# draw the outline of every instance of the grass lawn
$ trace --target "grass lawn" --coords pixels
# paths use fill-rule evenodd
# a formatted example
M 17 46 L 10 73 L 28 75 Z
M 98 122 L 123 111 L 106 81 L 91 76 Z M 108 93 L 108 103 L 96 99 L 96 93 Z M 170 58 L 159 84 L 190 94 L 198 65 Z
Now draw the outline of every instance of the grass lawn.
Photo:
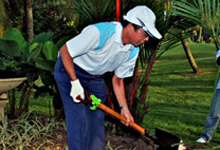
M 193 143 L 200 135 L 203 129 L 205 123 L 206 117 L 209 111 L 211 99 L 213 94 L 215 77 L 218 69 L 215 64 L 215 56 L 216 52 L 214 44 L 204 44 L 190 43 L 189 45 L 197 63 L 203 72 L 199 74 L 193 74 L 190 66 L 186 57 L 183 49 L 181 45 L 163 54 L 161 58 L 157 61 L 153 67 L 150 79 L 148 96 L 149 106 L 148 112 L 145 117 L 144 121 L 143 126 L 153 132 L 156 127 L 158 127 L 179 136 L 186 143 Z M 217 130 L 211 143 L 211 145 L 219 145 L 220 141 L 220 125 Z

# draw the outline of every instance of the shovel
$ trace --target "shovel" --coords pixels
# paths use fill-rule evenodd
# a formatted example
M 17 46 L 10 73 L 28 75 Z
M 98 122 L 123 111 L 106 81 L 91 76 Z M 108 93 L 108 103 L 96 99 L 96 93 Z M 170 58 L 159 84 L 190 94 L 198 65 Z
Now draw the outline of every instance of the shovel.
M 180 149 L 178 143 L 182 142 L 180 141 L 182 140 L 178 137 L 172 134 L 157 128 L 155 130 L 155 135 L 150 134 L 150 132 L 137 124 L 135 122 L 131 122 L 130 121 L 129 126 L 135 129 L 139 132 L 152 140 L 155 144 L 159 145 L 160 146 L 156 149 L 159 150 L 178 150 Z M 79 96 L 75 97 L 79 100 L 81 100 L 81 102 L 86 103 L 90 102 L 92 105 L 91 110 L 95 110 L 98 108 L 115 117 L 116 118 L 117 118 L 123 122 L 126 122 L 126 118 L 112 109 L 101 103 L 101 100 L 96 97 L 93 95 L 92 95 L 86 100 L 83 99 Z

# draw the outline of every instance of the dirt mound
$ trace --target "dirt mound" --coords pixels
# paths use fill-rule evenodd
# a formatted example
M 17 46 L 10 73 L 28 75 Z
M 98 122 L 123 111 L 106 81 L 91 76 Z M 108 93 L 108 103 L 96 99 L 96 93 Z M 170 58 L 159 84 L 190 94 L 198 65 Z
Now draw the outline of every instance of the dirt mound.
M 108 134 L 107 136 L 106 134 L 106 139 L 107 143 L 106 145 L 107 149 L 111 149 L 124 150 L 153 150 L 154 148 L 154 143 L 150 140 L 147 138 L 141 137 L 143 136 L 138 137 L 124 136 Z

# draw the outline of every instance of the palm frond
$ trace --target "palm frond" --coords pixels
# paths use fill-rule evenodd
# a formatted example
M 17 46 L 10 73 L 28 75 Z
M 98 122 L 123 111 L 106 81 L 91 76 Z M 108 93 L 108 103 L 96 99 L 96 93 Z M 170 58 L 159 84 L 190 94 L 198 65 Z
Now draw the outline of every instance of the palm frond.
M 193 4 L 192 2 L 187 2 L 177 1 L 173 2 L 173 14 L 176 15 L 180 16 L 186 19 L 193 21 L 198 24 L 202 26 L 202 27 L 209 36 L 213 37 L 218 48 L 220 46 L 219 39 L 218 34 L 219 36 L 219 29 L 220 19 L 219 21 L 220 13 L 220 9 L 219 0 L 211 0 L 213 1 L 207 0 L 193 0 Z
M 100 0 L 86 0 L 88 1 L 82 0 L 76 0 L 78 1 L 74 1 L 73 4 L 72 10 L 80 15 L 80 24 L 83 26 L 93 23 L 104 21 L 110 21 L 114 20 L 115 16 L 115 2 L 111 0 L 104 0 L 106 1 Z

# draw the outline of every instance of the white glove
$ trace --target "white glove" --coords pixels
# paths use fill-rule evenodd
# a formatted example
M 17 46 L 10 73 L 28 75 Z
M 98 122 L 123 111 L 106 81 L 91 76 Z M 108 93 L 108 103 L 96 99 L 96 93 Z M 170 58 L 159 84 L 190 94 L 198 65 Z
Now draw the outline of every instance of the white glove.
M 78 79 L 74 81 L 71 81 L 71 84 L 72 88 L 71 86 L 70 96 L 74 99 L 72 100 L 76 103 L 79 103 L 81 101 L 75 98 L 79 95 L 80 95 L 83 100 L 85 98 L 84 94 L 84 90 L 80 83 Z

